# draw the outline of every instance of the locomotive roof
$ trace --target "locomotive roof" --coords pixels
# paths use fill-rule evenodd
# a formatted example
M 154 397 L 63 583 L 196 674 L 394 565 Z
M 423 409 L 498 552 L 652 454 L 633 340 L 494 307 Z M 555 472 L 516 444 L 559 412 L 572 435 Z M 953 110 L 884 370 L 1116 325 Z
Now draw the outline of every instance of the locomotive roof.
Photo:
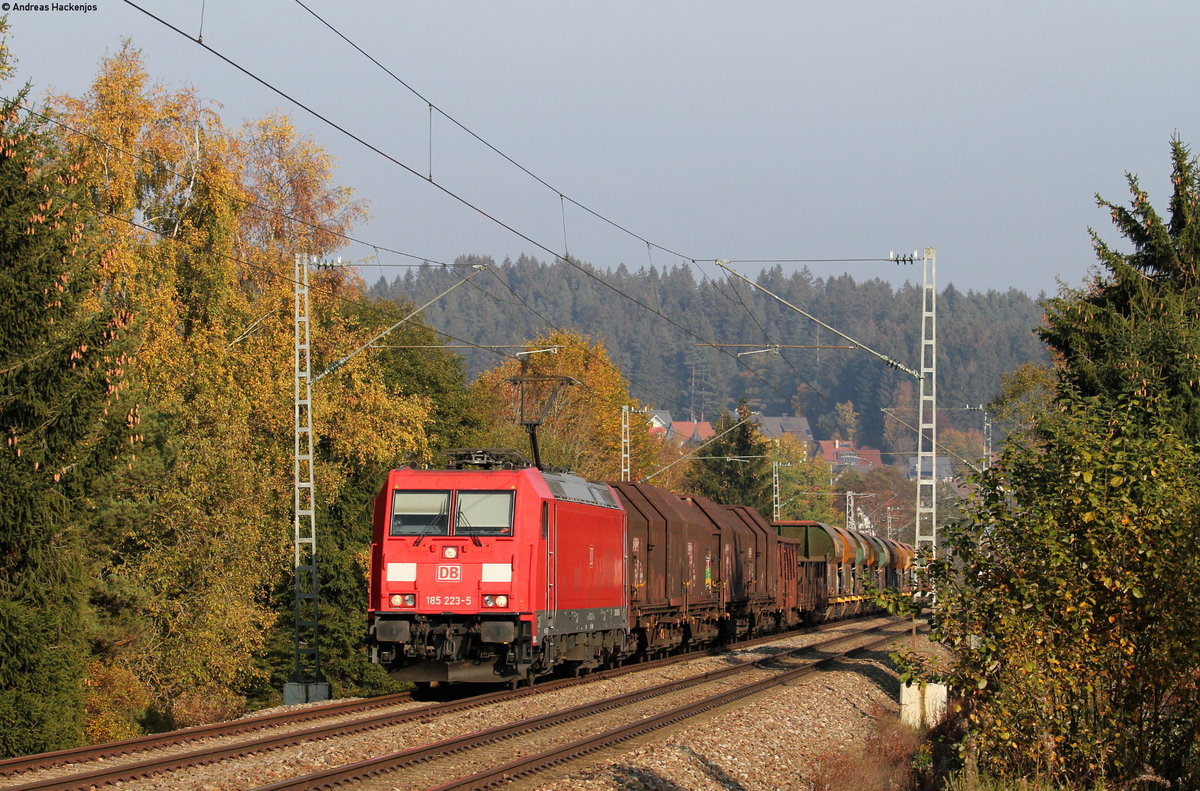
M 440 486 L 456 488 L 455 481 L 462 483 L 469 480 L 477 487 L 481 481 L 496 480 L 498 475 L 510 482 L 521 476 L 540 475 L 554 499 L 581 503 L 619 510 L 624 509 L 606 483 L 589 481 L 572 473 L 539 470 L 533 467 L 500 469 L 451 469 L 447 470 L 403 468 L 392 471 L 393 475 L 414 476 L 408 480 L 421 480 L 425 486 L 434 481 Z
M 555 473 L 543 472 L 544 479 L 556 499 L 585 503 L 615 509 L 623 508 L 614 497 L 611 490 L 606 484 L 590 482 L 578 476 L 566 473 Z

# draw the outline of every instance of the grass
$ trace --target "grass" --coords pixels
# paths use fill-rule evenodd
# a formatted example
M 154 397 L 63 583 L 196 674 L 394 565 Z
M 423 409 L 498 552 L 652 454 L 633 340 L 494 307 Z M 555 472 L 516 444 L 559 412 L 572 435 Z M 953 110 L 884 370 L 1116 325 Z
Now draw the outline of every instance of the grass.
M 864 743 L 831 750 L 819 757 L 810 780 L 814 791 L 1085 791 L 1079 788 L 1036 778 L 1010 780 L 979 776 L 974 772 L 960 770 L 951 773 L 946 770 L 936 748 L 936 733 L 946 731 L 946 725 L 930 734 L 925 734 L 902 724 L 896 714 L 877 709 L 873 714 L 877 726 Z M 1159 791 L 1165 787 L 1157 783 L 1121 786 L 1122 791 Z M 1086 791 L 1114 791 L 1112 786 L 1099 783 Z
M 830 750 L 819 758 L 812 780 L 814 791 L 911 791 L 916 778 L 914 759 L 924 748 L 924 740 L 919 732 L 902 724 L 897 716 L 889 712 L 875 711 L 876 728 L 863 745 Z

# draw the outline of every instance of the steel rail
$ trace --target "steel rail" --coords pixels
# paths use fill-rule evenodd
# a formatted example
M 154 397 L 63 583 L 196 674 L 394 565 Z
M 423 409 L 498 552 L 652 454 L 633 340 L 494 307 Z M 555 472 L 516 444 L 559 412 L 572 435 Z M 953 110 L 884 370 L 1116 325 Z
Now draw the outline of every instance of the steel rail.
M 391 753 L 342 766 L 276 782 L 259 788 L 254 791 L 292 791 L 333 786 L 399 770 L 409 766 L 538 730 L 542 730 L 652 698 L 708 683 L 753 669 L 766 669 L 767 664 L 780 661 L 778 655 L 674 681 L 666 682 L 599 701 L 445 740 L 432 744 Z M 826 646 L 854 639 L 897 625 L 894 621 L 847 635 L 841 635 L 787 652 L 784 656 L 793 656 L 820 650 Z M 901 633 L 893 632 L 881 638 L 882 642 L 893 640 Z M 815 661 L 814 666 L 837 659 L 839 655 Z M 812 668 L 807 665 L 799 670 L 811 673 Z M 787 671 L 784 675 L 794 678 L 793 671 Z M 753 688 L 762 681 L 748 686 Z M 775 683 L 773 677 L 768 682 Z
M 75 763 L 79 763 L 179 745 L 202 739 L 236 735 L 288 724 L 367 711 L 376 708 L 401 704 L 411 699 L 410 692 L 402 692 L 361 700 L 341 701 L 303 709 L 278 712 L 226 722 L 215 723 L 88 746 L 61 750 L 0 760 L 0 778 Z
M 897 631 L 836 655 L 822 658 L 805 665 L 708 698 L 678 707 L 658 715 L 556 748 L 428 789 L 428 791 L 478 791 L 528 776 L 560 764 L 579 759 L 587 755 L 700 715 L 778 686 L 895 639 L 903 633 Z
M 615 677 L 711 654 L 711 648 L 655 660 L 627 665 L 577 678 L 557 679 L 515 690 L 504 689 L 455 701 L 433 703 L 398 713 L 386 713 L 350 722 L 311 728 L 250 740 L 222 748 L 204 748 L 117 766 L 30 781 L 20 785 L 5 787 L 5 791 L 64 791 L 135 779 L 295 745 L 308 741 L 346 735 L 487 705 L 494 702 L 538 694 L 599 679 Z M 347 716 L 410 702 L 412 694 L 405 692 L 361 700 L 339 702 L 280 712 L 223 723 L 217 723 L 81 748 L 51 752 L 0 761 L 0 776 L 5 778 L 66 765 L 180 746 L 207 739 L 213 739 L 333 717 Z M 846 623 L 840 620 L 806 630 L 778 633 L 743 641 L 729 647 L 747 647 L 796 635 L 823 631 Z

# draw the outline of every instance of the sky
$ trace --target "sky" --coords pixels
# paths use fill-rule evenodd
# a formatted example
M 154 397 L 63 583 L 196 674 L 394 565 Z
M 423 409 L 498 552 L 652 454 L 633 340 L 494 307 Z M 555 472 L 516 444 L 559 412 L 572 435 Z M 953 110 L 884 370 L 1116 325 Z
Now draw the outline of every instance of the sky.
M 280 0 L 90 1 L 59 10 L 8 9 L 9 47 L 17 58 L 17 79 L 32 82 L 35 93 L 85 94 L 102 58 L 128 38 L 141 50 L 150 76 L 170 88 L 194 87 L 230 125 L 283 111 L 338 160 L 338 179 L 369 203 L 371 218 L 353 233 L 371 244 L 442 263 L 464 254 L 549 259 L 563 252 L 601 268 L 678 265 L 724 258 L 752 276 L 762 259 L 802 260 L 814 275 L 920 281 L 921 268 L 887 262 L 888 253 L 936 248 L 938 287 L 1054 294 L 1060 285 L 1081 286 L 1095 262 L 1088 227 L 1119 248 L 1121 241 L 1094 196 L 1127 204 L 1126 172 L 1136 173 L 1163 214 L 1168 207 L 1171 137 L 1200 146 L 1200 107 L 1191 84 L 1200 67 L 1195 37 L 1200 7 L 1194 0 L 973 0 L 733 3 L 704 0 L 581 2 L 345 2 Z M 367 280 L 401 274 L 414 259 L 351 245 L 341 255 L 362 263 Z M 386 159 L 204 49 L 205 45 L 388 155 Z M 459 124 L 537 176 L 541 184 L 462 130 Z M 385 67 L 390 75 L 341 38 L 331 27 Z

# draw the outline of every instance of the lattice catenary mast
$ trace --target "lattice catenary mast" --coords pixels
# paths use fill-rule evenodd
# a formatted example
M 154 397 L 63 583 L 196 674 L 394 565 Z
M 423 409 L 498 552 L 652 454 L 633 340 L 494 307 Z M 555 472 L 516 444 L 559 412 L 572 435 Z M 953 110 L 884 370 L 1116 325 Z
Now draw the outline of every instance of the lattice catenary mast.
M 316 557 L 316 520 L 314 476 L 309 268 L 306 256 L 296 255 L 294 270 L 294 510 L 294 576 L 295 630 L 293 675 L 283 689 L 284 705 L 327 700 L 330 696 L 330 687 L 321 673 L 319 647 L 319 599 Z
M 921 317 L 922 331 L 919 397 L 917 491 L 915 541 L 918 550 L 926 550 L 936 556 L 937 536 L 936 468 L 936 312 L 936 248 L 926 247 L 923 258 L 922 312 Z

